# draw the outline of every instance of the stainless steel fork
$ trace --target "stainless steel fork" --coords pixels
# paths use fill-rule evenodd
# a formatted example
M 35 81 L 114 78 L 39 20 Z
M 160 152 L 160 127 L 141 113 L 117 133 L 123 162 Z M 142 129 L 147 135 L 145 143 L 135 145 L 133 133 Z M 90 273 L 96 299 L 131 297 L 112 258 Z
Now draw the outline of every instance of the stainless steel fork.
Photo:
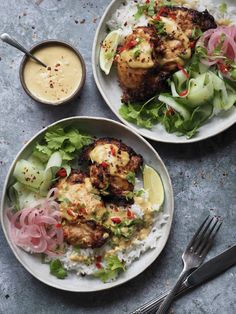
M 156 313 L 159 314 L 163 314 L 167 312 L 173 300 L 181 285 L 186 278 L 189 273 L 194 269 L 200 266 L 205 258 L 210 248 L 214 238 L 218 231 L 221 225 L 222 221 L 222 217 L 213 216 L 215 217 L 208 216 L 204 221 L 195 234 L 189 243 L 185 251 L 182 256 L 182 258 L 184 265 L 183 269 L 175 285 L 165 299 L 161 305 Z

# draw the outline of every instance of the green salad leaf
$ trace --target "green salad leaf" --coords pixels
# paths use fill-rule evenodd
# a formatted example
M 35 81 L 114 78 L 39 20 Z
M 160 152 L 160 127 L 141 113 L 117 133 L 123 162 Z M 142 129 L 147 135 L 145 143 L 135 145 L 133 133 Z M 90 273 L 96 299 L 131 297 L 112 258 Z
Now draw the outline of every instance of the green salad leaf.
M 138 103 L 134 103 L 122 104 L 120 110 L 119 108 L 119 112 L 123 118 L 130 122 L 137 124 L 138 126 L 150 129 L 152 128 L 154 124 L 160 122 L 160 117 L 162 113 L 162 104 L 157 99 L 157 97 L 154 97 L 149 100 L 143 104 Z
M 104 282 L 115 279 L 121 272 L 125 271 L 124 263 L 121 261 L 120 260 L 117 255 L 111 255 L 105 258 L 106 266 L 95 273 L 95 277 L 99 278 Z
M 34 150 L 33 155 L 39 159 L 43 162 L 47 162 L 52 153 L 56 151 L 59 151 L 61 155 L 63 161 L 71 161 L 74 157 L 84 145 L 88 145 L 92 140 L 91 136 L 85 134 L 74 128 L 70 127 L 66 128 L 58 127 L 51 127 L 46 133 L 44 138 L 42 142 L 37 144 Z
M 60 260 L 56 259 L 50 262 L 50 273 L 55 276 L 59 279 L 65 279 L 66 276 L 67 278 L 68 273 L 63 266 Z

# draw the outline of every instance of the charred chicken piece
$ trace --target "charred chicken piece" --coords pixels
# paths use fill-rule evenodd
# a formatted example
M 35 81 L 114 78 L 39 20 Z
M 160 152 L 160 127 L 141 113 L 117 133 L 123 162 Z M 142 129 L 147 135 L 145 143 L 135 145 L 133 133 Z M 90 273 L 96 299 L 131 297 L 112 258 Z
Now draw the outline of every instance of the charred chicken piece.
M 163 90 L 166 86 L 166 80 L 169 74 L 161 70 L 156 61 L 155 51 L 152 49 L 158 44 L 159 38 L 154 26 L 149 27 L 137 27 L 132 34 L 127 37 L 122 47 L 120 47 L 120 52 L 117 59 L 117 70 L 119 82 L 123 91 L 122 101 L 126 103 L 130 101 L 141 101 L 146 99 L 156 93 L 157 90 Z
M 203 33 L 209 29 L 216 28 L 217 26 L 213 16 L 206 10 L 202 12 L 200 12 L 196 10 L 183 7 L 176 7 L 172 6 L 174 7 L 163 7 L 162 11 L 160 15 L 161 16 L 167 17 L 167 18 L 172 16 L 172 18 L 181 29 L 188 37 L 188 38 L 192 38 L 193 30 L 198 27 Z
M 136 175 L 143 161 L 142 156 L 135 153 L 132 148 L 129 147 L 120 141 L 112 138 L 100 138 L 83 150 L 83 158 L 90 162 L 89 168 L 90 174 L 90 179 L 94 187 L 96 187 L 105 198 L 108 198 L 114 202 L 125 203 L 133 202 L 132 194 L 134 187 L 134 182 L 129 178 Z
M 79 171 L 73 171 L 68 178 L 60 178 L 55 186 L 58 190 L 58 195 L 57 199 L 60 204 L 60 209 L 62 218 L 71 221 L 75 220 L 79 217 L 82 216 L 87 219 L 91 219 L 92 215 L 95 215 L 99 217 L 103 215 L 106 210 L 103 200 L 99 196 L 99 191 L 95 189 L 91 182 L 90 178 L 85 174 Z
M 123 44 L 118 50 L 118 54 L 116 60 L 118 79 L 123 92 L 122 100 L 124 103 L 144 101 L 159 93 L 166 88 L 166 81 L 169 76 L 180 67 L 183 67 L 190 58 L 196 38 L 196 29 L 203 31 L 217 27 L 213 17 L 207 11 L 199 12 L 195 10 L 182 7 L 162 7 L 150 21 L 148 27 L 136 27 L 133 31 L 125 40 Z M 195 34 L 193 39 L 193 32 Z
M 67 242 L 72 245 L 78 245 L 82 248 L 98 248 L 104 245 L 109 238 L 111 233 L 110 230 L 93 220 L 78 219 L 77 221 L 69 222 L 67 223 L 63 226 L 64 236 Z

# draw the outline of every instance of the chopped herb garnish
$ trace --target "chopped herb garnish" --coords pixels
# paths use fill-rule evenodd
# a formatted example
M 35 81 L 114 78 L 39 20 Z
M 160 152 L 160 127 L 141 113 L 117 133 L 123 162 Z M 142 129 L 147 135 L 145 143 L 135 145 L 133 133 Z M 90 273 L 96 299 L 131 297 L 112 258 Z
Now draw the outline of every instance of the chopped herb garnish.
M 80 251 L 80 246 L 78 245 L 74 245 L 73 247 L 73 251 L 77 252 L 78 254 Z
M 219 9 L 220 13 L 224 14 L 225 12 L 226 14 L 227 8 L 227 4 L 226 3 L 222 3 L 219 5 Z
M 220 37 L 220 41 L 214 49 L 213 52 L 214 55 L 220 55 L 222 53 L 221 50 L 225 40 L 226 35 L 224 33 L 223 32 Z
M 133 192 L 128 192 L 125 196 L 126 200 L 130 200 L 133 199 Z
M 116 278 L 119 274 L 120 272 L 125 271 L 124 263 L 118 259 L 117 255 L 111 255 L 107 257 L 105 257 L 106 266 L 105 267 L 100 269 L 99 271 L 94 274 L 96 278 L 97 277 L 100 278 L 103 282 L 107 282 L 108 280 L 112 280 Z
M 193 32 L 192 30 L 191 38 L 195 40 L 199 38 L 201 36 L 202 36 L 203 33 L 199 27 L 194 27 Z
M 137 12 L 133 15 L 135 19 L 136 20 L 140 19 L 140 18 L 144 13 L 147 8 L 146 4 L 145 6 L 144 4 L 143 6 L 137 5 Z
M 135 173 L 130 171 L 130 173 L 129 171 L 126 177 L 126 178 L 128 181 L 130 183 L 134 185 L 135 183 Z
M 143 195 L 145 191 L 142 189 L 139 190 L 134 192 L 134 195 L 138 197 L 142 196 Z
M 149 4 L 148 5 L 147 13 L 149 16 L 153 16 L 155 13 L 155 7 L 154 9 L 155 4 L 155 0 L 150 0 Z
M 161 35 L 166 35 L 166 32 L 165 23 L 161 21 L 154 21 L 154 24 L 158 33 Z
M 55 276 L 59 279 L 65 279 L 65 278 L 68 274 L 68 273 L 65 269 L 60 260 L 56 259 L 50 262 L 50 273 Z
M 135 59 L 139 57 L 141 53 L 141 49 L 138 47 L 136 47 L 133 51 L 133 56 Z

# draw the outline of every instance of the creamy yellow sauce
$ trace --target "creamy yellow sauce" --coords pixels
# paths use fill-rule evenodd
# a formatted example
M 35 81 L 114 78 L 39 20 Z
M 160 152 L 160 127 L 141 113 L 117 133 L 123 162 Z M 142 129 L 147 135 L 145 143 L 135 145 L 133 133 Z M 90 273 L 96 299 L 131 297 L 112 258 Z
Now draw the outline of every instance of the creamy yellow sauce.
M 128 63 L 129 67 L 134 68 L 144 68 L 144 69 L 153 67 L 154 63 L 152 59 L 152 49 L 150 43 L 146 40 L 142 38 L 139 44 L 134 48 L 130 50 L 125 50 L 121 53 L 120 58 L 124 61 Z
M 46 46 L 38 49 L 34 54 L 34 55 L 47 65 L 47 69 L 31 59 L 26 62 L 23 72 L 24 81 L 29 91 L 37 98 L 42 101 L 53 104 L 58 104 L 72 96 L 77 89 L 82 79 L 82 67 L 80 59 L 73 50 L 65 46 L 58 44 L 54 46 Z
M 85 182 L 76 184 L 68 184 L 66 179 L 62 179 L 58 185 L 58 199 L 60 203 L 61 216 L 69 221 L 77 218 L 76 214 L 80 212 L 86 217 L 90 217 L 94 214 L 102 216 L 106 210 L 103 203 L 100 198 L 96 193 L 97 191 L 93 187 L 89 178 L 85 178 Z M 68 213 L 68 209 L 70 209 L 71 212 Z M 74 217 L 72 216 L 74 212 Z
M 118 147 L 116 145 L 112 144 L 104 144 L 102 145 L 98 145 L 90 152 L 89 156 L 92 161 L 100 164 L 103 162 L 107 162 L 109 167 L 110 173 L 112 175 L 114 175 L 117 171 L 117 167 L 124 167 L 129 163 L 130 159 L 128 152 L 121 150 L 119 151 Z
M 171 35 L 173 38 L 165 41 L 165 45 L 166 47 L 164 56 L 159 56 L 158 60 L 161 65 L 172 64 L 175 68 L 176 63 L 182 66 L 184 65 L 186 61 L 185 60 L 190 58 L 191 56 L 191 50 L 189 47 L 189 39 L 186 35 L 178 26 L 176 22 L 171 19 L 164 17 L 160 17 L 162 22 L 165 24 L 165 29 L 166 33 Z

